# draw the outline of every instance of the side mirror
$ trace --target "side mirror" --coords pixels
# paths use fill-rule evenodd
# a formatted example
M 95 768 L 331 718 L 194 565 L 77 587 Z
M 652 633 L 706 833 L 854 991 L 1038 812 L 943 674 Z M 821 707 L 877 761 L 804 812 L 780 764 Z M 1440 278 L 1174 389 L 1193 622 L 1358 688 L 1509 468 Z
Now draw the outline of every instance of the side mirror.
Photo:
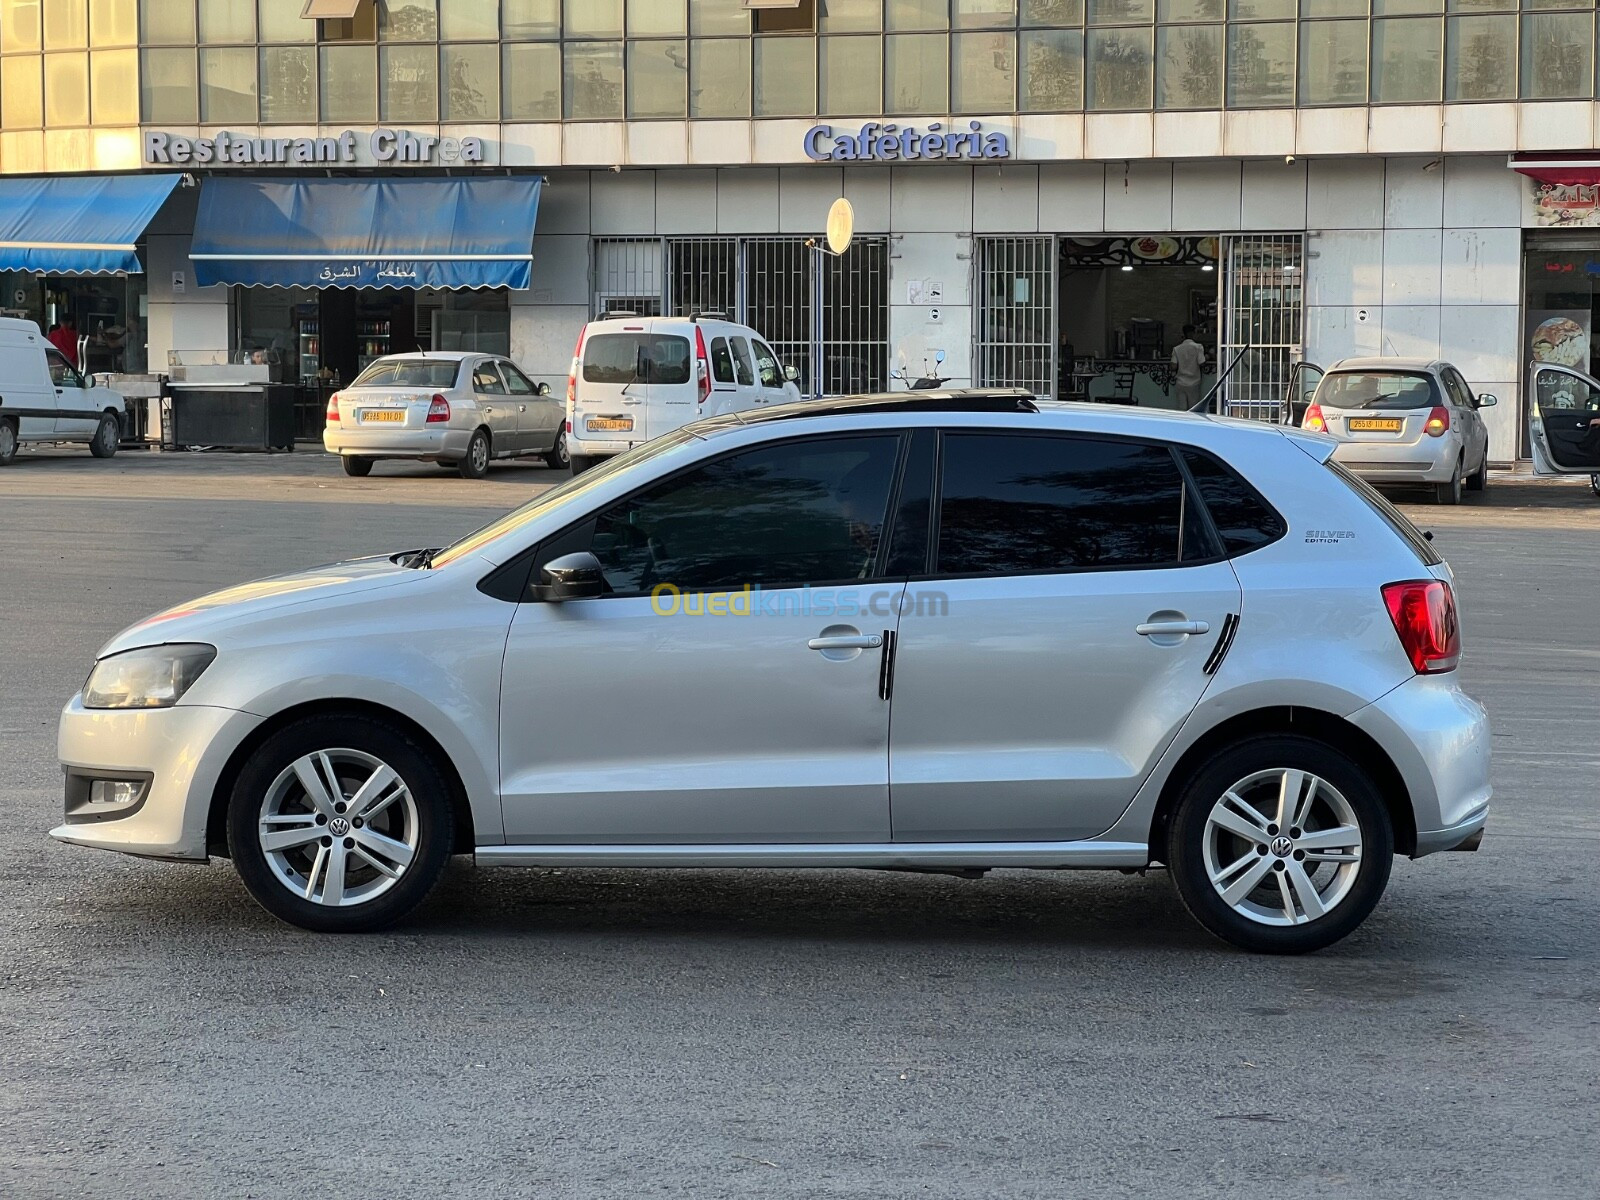
M 539 382 L 534 389 L 537 396 L 544 397 L 548 397 L 551 393 L 550 385 L 546 382 Z
M 785 379 L 791 382 L 797 382 L 800 378 L 800 371 L 794 366 L 790 365 L 786 365 L 783 370 L 783 374 Z
M 531 589 L 534 599 L 549 602 L 559 602 L 601 596 L 604 592 L 605 584 L 602 567 L 593 553 L 582 551 L 561 556 L 547 563 L 539 569 L 538 580 Z
M 1493 406 L 1498 403 L 1497 397 L 1491 394 L 1482 394 L 1477 397 L 1477 407 L 1481 408 Z

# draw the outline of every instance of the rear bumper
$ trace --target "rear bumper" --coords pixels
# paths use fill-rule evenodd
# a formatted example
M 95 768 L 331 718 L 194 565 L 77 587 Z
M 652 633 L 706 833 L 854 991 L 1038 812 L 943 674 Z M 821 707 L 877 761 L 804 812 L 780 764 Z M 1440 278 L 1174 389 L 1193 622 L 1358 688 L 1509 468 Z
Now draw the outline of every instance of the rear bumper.
M 632 441 L 618 439 L 580 438 L 576 434 L 568 433 L 568 448 L 569 454 L 598 457 L 603 456 L 612 456 L 623 453 L 643 443 L 643 439 Z
M 425 429 L 390 429 L 355 425 L 348 427 L 329 427 L 324 430 L 323 440 L 325 449 L 334 454 L 395 458 L 432 458 L 455 459 L 464 458 L 472 430 L 441 427 Z
M 1333 452 L 1332 459 L 1371 483 L 1449 483 L 1462 450 L 1457 438 L 1449 437 L 1435 439 L 1424 437 L 1410 444 L 1342 441 Z

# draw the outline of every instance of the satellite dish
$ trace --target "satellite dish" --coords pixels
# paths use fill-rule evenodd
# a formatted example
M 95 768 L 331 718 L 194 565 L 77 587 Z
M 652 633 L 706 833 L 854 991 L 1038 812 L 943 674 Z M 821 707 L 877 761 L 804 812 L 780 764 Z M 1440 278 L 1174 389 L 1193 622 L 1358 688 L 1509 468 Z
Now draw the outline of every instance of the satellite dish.
M 853 207 L 847 199 L 841 197 L 834 202 L 828 214 L 826 232 L 827 245 L 834 255 L 844 255 L 852 241 L 854 225 L 854 216 Z

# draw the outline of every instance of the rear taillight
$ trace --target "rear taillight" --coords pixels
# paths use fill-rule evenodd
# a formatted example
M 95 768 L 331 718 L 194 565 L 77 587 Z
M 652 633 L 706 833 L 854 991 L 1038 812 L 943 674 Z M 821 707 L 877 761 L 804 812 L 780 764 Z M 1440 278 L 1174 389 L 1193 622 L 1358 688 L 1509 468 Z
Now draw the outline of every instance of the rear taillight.
M 449 421 L 451 416 L 451 408 L 446 398 L 440 394 L 436 394 L 432 397 L 426 419 L 426 423 L 444 423 Z
M 1414 670 L 1419 674 L 1447 672 L 1458 666 L 1461 650 L 1461 639 L 1453 591 L 1447 583 L 1435 578 L 1391 583 L 1382 588 L 1383 596 L 1397 634 Z
M 570 435 L 572 431 L 572 422 L 569 417 L 564 424 L 565 432 Z
M 1320 405 L 1312 404 L 1307 407 L 1303 422 L 1303 429 L 1314 431 L 1326 431 L 1327 424 Z
M 581 361 L 587 326 L 585 325 L 580 331 L 569 373 L 567 384 L 566 401 L 569 406 L 573 405 L 576 400 L 576 380 Z
M 334 393 L 329 398 L 325 415 L 326 423 L 331 424 L 340 423 L 340 414 L 339 407 L 340 393 Z
M 1425 432 L 1430 436 L 1442 436 L 1450 428 L 1450 418 L 1448 409 L 1442 406 L 1436 406 L 1431 411 L 1425 425 Z
M 697 325 L 695 329 L 696 347 L 698 391 L 698 401 L 701 405 L 706 402 L 710 395 L 712 389 L 708 358 L 703 333 Z

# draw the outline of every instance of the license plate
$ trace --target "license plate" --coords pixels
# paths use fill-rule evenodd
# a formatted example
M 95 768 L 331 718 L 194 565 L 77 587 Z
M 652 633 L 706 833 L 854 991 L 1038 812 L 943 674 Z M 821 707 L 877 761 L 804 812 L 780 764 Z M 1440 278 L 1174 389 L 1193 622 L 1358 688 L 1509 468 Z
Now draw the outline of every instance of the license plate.
M 1351 431 L 1394 432 L 1400 432 L 1403 422 L 1399 419 L 1364 419 L 1354 418 L 1347 421 L 1347 426 Z
M 400 409 L 382 409 L 378 410 L 361 410 L 361 423 L 403 423 L 406 415 L 405 411 Z
M 596 418 L 592 417 L 586 419 L 586 430 L 590 432 L 604 432 L 631 431 L 633 427 L 633 421 L 632 417 L 618 418 Z

